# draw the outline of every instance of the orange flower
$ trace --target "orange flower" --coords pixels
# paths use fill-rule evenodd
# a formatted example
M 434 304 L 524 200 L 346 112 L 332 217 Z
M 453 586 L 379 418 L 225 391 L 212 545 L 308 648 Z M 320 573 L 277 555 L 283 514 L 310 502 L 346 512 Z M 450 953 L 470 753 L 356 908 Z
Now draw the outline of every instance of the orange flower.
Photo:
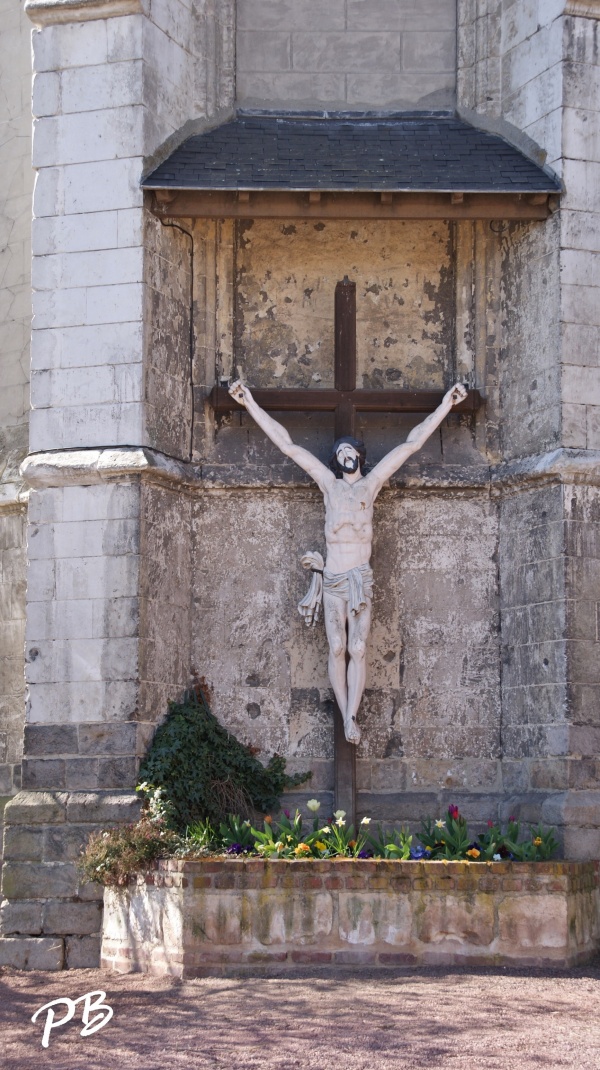
M 271 823 L 272 825 L 272 818 L 270 815 L 266 815 L 264 819 L 265 823 L 270 825 Z
M 481 852 L 476 848 L 471 848 L 466 852 L 468 856 L 473 858 L 475 859 L 479 857 Z
M 353 848 L 356 846 L 356 840 L 350 840 L 348 843 L 348 847 Z

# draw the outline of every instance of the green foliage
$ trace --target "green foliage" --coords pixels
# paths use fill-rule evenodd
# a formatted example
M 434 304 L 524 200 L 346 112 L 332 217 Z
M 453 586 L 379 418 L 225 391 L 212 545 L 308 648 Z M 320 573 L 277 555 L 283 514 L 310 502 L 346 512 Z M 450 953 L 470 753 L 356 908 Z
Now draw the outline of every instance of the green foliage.
M 220 823 L 219 829 L 221 846 L 231 853 L 241 853 L 245 851 L 250 851 L 254 849 L 254 840 L 249 820 L 243 820 L 237 815 L 229 815 L 225 821 Z
M 409 860 L 411 856 L 411 846 L 413 837 L 405 827 L 384 832 L 379 823 L 376 833 L 367 834 L 367 843 L 375 857 L 394 859 L 405 861 Z
M 278 808 L 280 797 L 285 788 L 296 786 L 306 780 L 310 773 L 288 776 L 285 772 L 285 759 L 275 754 L 264 768 L 249 748 L 241 743 L 219 723 L 209 709 L 204 691 L 199 687 L 186 695 L 182 702 L 170 704 L 166 720 L 157 730 L 149 751 L 140 768 L 140 779 L 162 788 L 172 808 L 170 824 L 180 831 L 205 818 L 219 824 L 231 812 L 245 813 L 247 817 Z
M 214 851 L 220 847 L 220 843 L 219 834 L 210 821 L 201 819 L 190 826 L 186 831 L 185 837 L 182 838 L 182 852 L 187 853 L 198 853 Z
M 505 840 L 506 846 L 517 861 L 536 861 L 550 859 L 555 852 L 558 846 L 553 829 L 546 830 L 540 825 L 530 827 L 530 837 L 519 844 L 519 823 L 514 823 L 513 829 L 509 828 L 509 832 Z

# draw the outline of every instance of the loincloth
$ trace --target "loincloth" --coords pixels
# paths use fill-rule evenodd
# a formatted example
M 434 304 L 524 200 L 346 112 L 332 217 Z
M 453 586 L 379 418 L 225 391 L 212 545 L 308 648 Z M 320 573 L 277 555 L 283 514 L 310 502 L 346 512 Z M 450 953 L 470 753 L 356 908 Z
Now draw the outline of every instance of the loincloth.
M 373 597 L 373 573 L 370 565 L 364 564 L 340 574 L 335 574 L 324 568 L 323 557 L 317 552 L 309 552 L 301 559 L 303 566 L 313 573 L 309 590 L 297 607 L 307 626 L 316 624 L 319 618 L 324 591 L 347 602 L 349 612 L 354 616 L 358 615 Z

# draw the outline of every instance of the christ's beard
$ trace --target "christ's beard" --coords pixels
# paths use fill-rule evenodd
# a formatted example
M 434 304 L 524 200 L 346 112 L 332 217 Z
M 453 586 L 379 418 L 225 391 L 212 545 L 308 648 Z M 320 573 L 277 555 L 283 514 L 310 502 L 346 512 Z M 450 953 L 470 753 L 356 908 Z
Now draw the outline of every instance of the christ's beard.
M 359 459 L 360 458 L 356 457 L 352 460 L 348 459 L 344 460 L 342 465 L 344 472 L 351 474 L 357 471 L 359 464 Z

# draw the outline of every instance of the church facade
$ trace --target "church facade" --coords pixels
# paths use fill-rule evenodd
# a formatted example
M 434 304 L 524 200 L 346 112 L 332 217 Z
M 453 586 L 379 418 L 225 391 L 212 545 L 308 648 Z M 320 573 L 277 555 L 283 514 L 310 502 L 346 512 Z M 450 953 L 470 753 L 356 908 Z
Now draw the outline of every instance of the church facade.
M 218 719 L 263 756 L 284 754 L 290 771 L 312 770 L 312 778 L 289 798 L 295 806 L 316 795 L 334 809 L 334 715 L 324 630 L 306 628 L 296 608 L 307 587 L 301 555 L 323 549 L 322 499 L 316 487 L 266 440 L 247 415 L 224 404 L 227 384 L 239 375 L 260 392 L 279 391 L 282 408 L 274 410 L 294 440 L 326 461 L 334 438 L 334 416 L 322 399 L 336 389 L 335 286 L 346 275 L 356 284 L 356 390 L 385 397 L 379 408 L 355 406 L 354 429 L 374 464 L 424 417 L 393 396 L 440 395 L 455 381 L 467 383 L 473 403 L 449 418 L 383 491 L 375 507 L 373 620 L 355 766 L 357 815 L 413 824 L 456 803 L 474 824 L 512 816 L 558 827 L 566 858 L 597 858 L 600 851 L 600 260 L 600 2 L 581 0 L 29 0 L 20 12 L 8 3 L 0 69 L 8 110 L 1 150 L 7 182 L 0 203 L 0 369 L 0 788 L 5 804 L 0 962 L 45 969 L 98 964 L 101 895 L 78 881 L 76 858 L 91 828 L 134 816 L 137 767 L 169 702 L 204 677 Z M 314 394 L 306 408 L 289 400 L 293 391 Z

